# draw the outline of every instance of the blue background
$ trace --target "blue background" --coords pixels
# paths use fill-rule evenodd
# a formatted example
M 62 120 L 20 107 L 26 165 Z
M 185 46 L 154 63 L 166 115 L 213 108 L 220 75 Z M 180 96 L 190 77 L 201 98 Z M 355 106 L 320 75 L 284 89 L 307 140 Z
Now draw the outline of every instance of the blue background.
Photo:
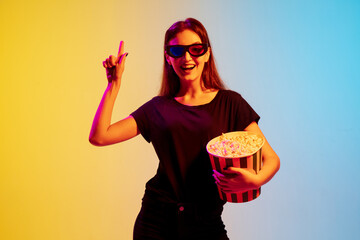
M 209 20 L 204 16 L 204 23 L 209 32 L 221 75 L 231 88 L 241 93 L 261 116 L 259 125 L 281 159 L 281 169 L 271 182 L 264 186 L 261 198 L 248 204 L 228 204 L 224 214 L 232 239 L 355 239 L 360 233 L 359 165 L 358 148 L 359 141 L 360 75 L 360 1 L 235 1 L 224 1 L 219 9 L 223 14 L 218 18 Z

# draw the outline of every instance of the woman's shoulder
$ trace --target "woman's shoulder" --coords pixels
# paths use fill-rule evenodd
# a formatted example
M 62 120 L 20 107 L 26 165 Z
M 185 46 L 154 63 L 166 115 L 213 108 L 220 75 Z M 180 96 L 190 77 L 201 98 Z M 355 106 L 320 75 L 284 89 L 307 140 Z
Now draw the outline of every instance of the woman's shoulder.
M 163 96 L 155 96 L 153 97 L 142 105 L 142 107 L 149 108 L 153 108 L 153 107 L 168 103 L 170 100 L 171 102 L 171 98 L 170 98 Z
M 224 90 L 219 90 L 219 95 L 224 98 L 235 99 L 242 99 L 242 98 L 241 94 L 233 90 L 229 89 L 222 89 Z
M 171 98 L 165 96 L 161 96 L 157 95 L 159 96 L 155 96 L 151 98 L 151 99 L 146 102 L 148 103 L 157 103 L 167 101 L 169 101 Z

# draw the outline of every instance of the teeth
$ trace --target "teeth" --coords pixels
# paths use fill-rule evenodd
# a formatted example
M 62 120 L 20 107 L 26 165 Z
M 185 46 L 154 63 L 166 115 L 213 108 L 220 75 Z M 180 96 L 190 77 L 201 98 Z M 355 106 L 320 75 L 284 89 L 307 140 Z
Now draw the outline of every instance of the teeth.
M 196 66 L 194 65 L 185 65 L 181 67 L 184 69 L 192 69 Z

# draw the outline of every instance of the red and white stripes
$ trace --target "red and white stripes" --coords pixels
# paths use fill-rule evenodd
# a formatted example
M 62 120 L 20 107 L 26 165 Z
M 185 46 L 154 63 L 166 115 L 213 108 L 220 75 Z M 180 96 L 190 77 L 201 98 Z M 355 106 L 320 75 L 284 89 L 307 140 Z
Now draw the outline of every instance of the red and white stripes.
M 238 158 L 227 158 L 217 157 L 209 154 L 212 166 L 213 169 L 221 173 L 224 168 L 231 167 L 245 168 L 254 170 L 256 174 L 261 170 L 262 160 L 261 162 L 262 156 L 262 149 L 261 149 L 252 155 L 246 157 Z M 221 191 L 220 187 L 218 187 L 219 193 L 221 199 L 226 201 L 236 203 L 247 202 L 255 199 L 259 196 L 261 192 L 261 188 L 244 192 L 234 193 L 225 193 Z

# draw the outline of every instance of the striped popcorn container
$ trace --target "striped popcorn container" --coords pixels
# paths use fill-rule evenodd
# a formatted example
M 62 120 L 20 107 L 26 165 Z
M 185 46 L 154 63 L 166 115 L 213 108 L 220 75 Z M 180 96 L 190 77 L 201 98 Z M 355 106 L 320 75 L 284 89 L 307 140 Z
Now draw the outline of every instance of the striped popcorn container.
M 241 131 L 239 132 L 231 132 L 222 135 L 225 136 L 230 136 L 230 137 L 242 134 L 246 134 L 255 135 L 262 139 L 262 143 L 260 147 L 254 152 L 238 157 L 224 157 L 220 155 L 214 153 L 210 150 L 210 146 L 217 141 L 219 141 L 220 136 L 213 139 L 208 143 L 206 147 L 209 154 L 210 159 L 211 163 L 213 169 L 221 173 L 222 173 L 224 168 L 232 167 L 245 168 L 257 174 L 261 170 L 262 162 L 262 148 L 264 141 L 262 137 L 253 133 Z M 255 199 L 259 196 L 261 192 L 261 188 L 244 192 L 230 193 L 223 193 L 218 185 L 219 196 L 223 200 L 229 202 L 238 203 L 247 202 Z

